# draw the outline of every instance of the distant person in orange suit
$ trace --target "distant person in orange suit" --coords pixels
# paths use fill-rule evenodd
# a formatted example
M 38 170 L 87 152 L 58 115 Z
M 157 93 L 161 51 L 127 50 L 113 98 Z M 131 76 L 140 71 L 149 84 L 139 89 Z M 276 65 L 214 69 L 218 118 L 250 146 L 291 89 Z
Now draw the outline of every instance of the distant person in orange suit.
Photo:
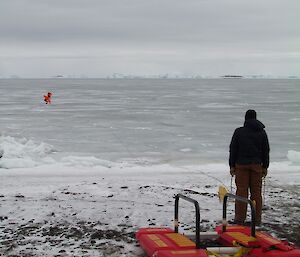
M 52 94 L 51 92 L 48 92 L 47 95 L 44 95 L 44 100 L 46 104 L 51 104 L 51 100 Z

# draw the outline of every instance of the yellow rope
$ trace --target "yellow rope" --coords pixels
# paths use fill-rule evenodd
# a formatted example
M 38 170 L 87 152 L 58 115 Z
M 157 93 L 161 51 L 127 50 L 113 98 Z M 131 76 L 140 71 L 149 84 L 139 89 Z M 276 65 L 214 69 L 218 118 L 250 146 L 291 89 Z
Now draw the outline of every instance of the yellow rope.
M 208 255 L 213 255 L 217 257 L 222 257 L 222 256 L 218 254 L 207 250 L 208 251 L 206 251 Z

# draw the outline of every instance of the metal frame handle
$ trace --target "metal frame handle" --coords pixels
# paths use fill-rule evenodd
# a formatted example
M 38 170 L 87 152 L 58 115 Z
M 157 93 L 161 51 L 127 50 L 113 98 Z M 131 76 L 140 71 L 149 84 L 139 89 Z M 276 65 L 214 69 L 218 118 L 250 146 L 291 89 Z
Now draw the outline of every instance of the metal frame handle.
M 222 232 L 226 232 L 226 223 L 227 203 L 227 199 L 229 198 L 233 198 L 236 200 L 247 203 L 250 205 L 251 209 L 251 236 L 254 237 L 255 237 L 255 224 L 256 220 L 255 219 L 256 213 L 255 206 L 255 202 L 246 198 L 229 193 L 226 193 L 224 197 L 223 204 L 223 219 Z
M 196 247 L 197 249 L 201 248 L 200 241 L 200 209 L 198 201 L 195 200 L 191 198 L 181 194 L 177 194 L 175 197 L 175 208 L 174 229 L 176 233 L 178 233 L 178 229 L 179 223 L 178 219 L 179 207 L 179 200 L 180 198 L 189 202 L 193 203 L 195 207 L 196 215 Z

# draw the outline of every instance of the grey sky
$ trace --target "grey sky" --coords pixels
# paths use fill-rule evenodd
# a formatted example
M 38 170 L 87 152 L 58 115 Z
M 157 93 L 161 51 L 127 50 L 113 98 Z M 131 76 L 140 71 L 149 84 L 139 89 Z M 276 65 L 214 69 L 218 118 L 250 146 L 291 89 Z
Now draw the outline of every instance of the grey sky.
M 239 74 L 244 75 L 259 74 L 280 76 L 287 75 L 300 75 L 300 0 L 185 0 L 18 0 L 0 0 L 0 76 L 9 76 L 14 74 L 26 77 L 45 77 L 58 74 L 71 75 L 86 75 L 96 77 L 119 73 L 142 75 L 162 74 L 166 73 L 177 74 L 221 75 L 228 74 Z

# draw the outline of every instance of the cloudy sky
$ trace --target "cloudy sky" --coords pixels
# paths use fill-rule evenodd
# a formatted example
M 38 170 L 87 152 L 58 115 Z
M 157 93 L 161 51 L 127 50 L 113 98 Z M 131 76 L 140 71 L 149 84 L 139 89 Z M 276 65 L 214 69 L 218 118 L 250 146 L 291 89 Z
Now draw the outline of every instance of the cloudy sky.
M 227 74 L 251 75 L 260 74 L 276 76 L 300 75 L 300 0 L 294 0 L 99 0 L 0 0 L 0 77 L 15 75 L 26 77 L 47 77 L 59 74 L 68 75 L 100 77 L 118 73 L 139 75 L 172 74 L 217 76 Z

